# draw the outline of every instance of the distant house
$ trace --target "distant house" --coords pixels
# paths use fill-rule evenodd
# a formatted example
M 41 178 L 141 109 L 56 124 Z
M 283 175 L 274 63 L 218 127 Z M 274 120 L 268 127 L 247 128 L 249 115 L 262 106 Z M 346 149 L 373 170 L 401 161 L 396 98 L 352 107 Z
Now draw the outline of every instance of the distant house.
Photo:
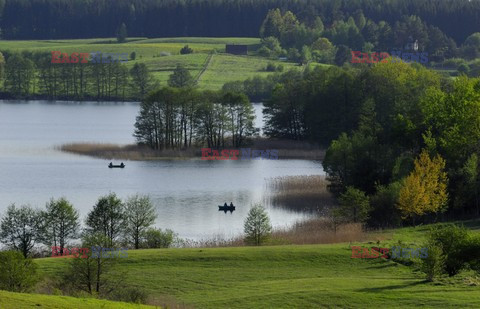
M 247 55 L 248 49 L 247 45 L 246 45 L 227 44 L 226 45 L 226 53 L 237 55 Z

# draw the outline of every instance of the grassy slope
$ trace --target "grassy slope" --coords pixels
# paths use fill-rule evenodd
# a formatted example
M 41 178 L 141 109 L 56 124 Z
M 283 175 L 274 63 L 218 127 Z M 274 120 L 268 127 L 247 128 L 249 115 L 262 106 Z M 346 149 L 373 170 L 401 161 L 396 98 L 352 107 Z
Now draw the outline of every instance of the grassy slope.
M 144 308 L 155 308 L 151 306 L 143 306 L 119 302 L 115 302 L 86 298 L 79 298 L 59 296 L 54 296 L 35 294 L 13 293 L 0 290 L 0 308 L 10 309 L 37 308 L 47 308 L 49 309 L 64 308 L 89 309 L 94 308 L 117 309 Z
M 128 42 L 123 44 L 117 44 L 115 40 L 111 39 L 52 40 L 34 41 L 0 41 L 0 50 L 8 50 L 15 51 L 32 50 L 49 52 L 55 50 L 68 53 L 77 52 L 92 52 L 99 51 L 109 53 L 113 52 L 120 53 L 130 53 L 135 51 L 137 56 L 135 61 L 129 61 L 127 65 L 129 67 L 141 62 L 146 63 L 149 68 L 159 80 L 163 86 L 177 64 L 182 64 L 188 68 L 193 76 L 197 77 L 204 66 L 209 53 L 213 51 L 219 52 L 214 57 L 199 81 L 199 88 L 213 90 L 220 89 L 226 81 L 242 80 L 257 75 L 264 75 L 271 74 L 263 71 L 268 62 L 283 63 L 285 71 L 293 67 L 298 68 L 295 64 L 269 60 L 264 58 L 249 56 L 237 56 L 224 54 L 226 43 L 246 44 L 253 48 L 261 42 L 258 38 L 162 38 L 156 39 L 130 38 Z M 187 44 L 194 50 L 194 54 L 184 55 L 179 54 L 180 49 Z M 159 56 L 163 52 L 171 53 L 171 56 Z
M 432 308 L 450 306 L 465 308 L 472 307 L 480 307 L 480 286 L 466 286 L 459 277 L 440 283 L 426 283 L 423 279 L 423 275 L 412 268 L 383 259 L 350 259 L 351 251 L 346 243 L 334 245 L 314 245 L 292 246 L 222 248 L 198 249 L 166 249 L 130 251 L 127 258 L 120 261 L 122 270 L 127 270 L 127 281 L 142 286 L 151 294 L 160 297 L 167 295 L 176 297 L 180 301 L 202 308 L 278 308 L 299 307 L 306 308 L 330 306 L 366 308 L 372 306 L 385 306 L 389 308 L 405 308 L 419 305 Z M 410 228 L 386 232 L 396 240 L 401 239 L 409 246 L 420 246 L 425 229 L 421 227 L 416 229 Z M 46 258 L 37 260 L 42 272 L 52 276 L 60 271 L 67 260 Z M 379 246 L 387 246 L 392 240 L 385 240 Z M 475 226 L 477 232 L 480 225 L 478 221 Z M 380 235 L 373 234 L 372 239 Z

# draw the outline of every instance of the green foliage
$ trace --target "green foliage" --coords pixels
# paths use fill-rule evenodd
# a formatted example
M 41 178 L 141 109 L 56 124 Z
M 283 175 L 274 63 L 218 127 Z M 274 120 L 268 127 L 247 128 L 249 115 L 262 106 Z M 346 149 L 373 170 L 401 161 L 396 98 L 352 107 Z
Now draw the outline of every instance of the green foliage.
M 131 303 L 138 304 L 142 304 L 146 303 L 148 298 L 148 294 L 144 288 L 138 287 L 120 287 L 115 289 L 108 297 L 108 299 L 118 301 Z
M 272 228 L 269 217 L 264 208 L 260 205 L 254 205 L 250 210 L 244 224 L 245 241 L 250 244 L 256 245 L 258 246 L 265 242 L 269 238 Z
M 275 72 L 276 70 L 276 68 L 275 64 L 271 63 L 272 62 L 269 62 L 266 67 L 265 70 L 266 71 L 271 72 Z
M 100 197 L 87 216 L 86 223 L 86 232 L 91 235 L 102 234 L 108 241 L 107 246 L 112 247 L 124 231 L 125 227 L 124 221 L 125 217 L 124 205 L 121 200 L 117 197 L 115 193 L 110 193 L 110 194 Z
M 185 54 L 189 54 L 193 53 L 193 49 L 188 46 L 188 44 L 186 45 L 180 50 L 180 54 L 184 55 Z
M 140 113 L 135 124 L 136 129 L 134 135 L 139 143 L 145 144 L 154 149 L 185 147 L 190 147 L 196 142 L 206 144 L 211 148 L 224 147 L 228 142 L 236 147 L 245 144 L 247 139 L 256 133 L 253 123 L 255 117 L 253 109 L 246 96 L 240 93 L 200 91 L 189 88 L 174 88 L 166 87 L 151 93 L 141 105 Z M 183 119 L 174 123 L 173 119 Z M 225 137 L 230 134 L 229 142 Z M 171 116 L 178 114 L 178 118 Z M 173 140 L 172 136 L 178 137 Z
M 156 82 L 154 78 L 149 71 L 147 67 L 144 63 L 136 63 L 130 70 L 130 75 L 132 79 L 132 86 L 136 95 L 141 99 L 156 86 Z
M 13 249 L 20 251 L 24 257 L 28 257 L 31 253 L 36 243 L 40 242 L 42 238 L 42 217 L 40 212 L 31 208 L 30 206 L 24 205 L 18 208 L 13 204 L 8 207 L 8 208 L 0 223 L 0 242 Z
M 172 230 L 168 229 L 164 231 L 161 229 L 153 228 L 149 228 L 144 232 L 142 236 L 143 240 L 143 244 L 142 247 L 147 248 L 167 248 L 171 246 L 177 236 Z
M 444 273 L 445 261 L 445 256 L 443 253 L 442 248 L 434 244 L 431 244 L 426 247 L 427 248 L 428 256 L 422 260 L 420 269 L 425 273 L 427 281 L 433 281 L 439 277 Z
M 30 59 L 26 58 L 19 54 L 15 53 L 9 57 L 6 62 L 5 69 L 5 78 L 6 80 L 4 85 L 6 90 L 12 94 L 21 96 L 30 94 L 32 84 L 34 76 L 34 71 L 35 65 Z
M 125 224 L 125 228 L 124 232 L 127 239 L 132 245 L 133 243 L 135 249 L 139 249 L 142 234 L 154 223 L 157 217 L 155 207 L 148 196 L 141 196 L 137 194 L 128 198 L 125 202 L 124 216 Z
M 351 49 L 344 45 L 338 45 L 338 47 L 335 56 L 335 60 L 334 60 L 336 65 L 341 66 L 346 62 L 350 60 L 351 58 Z
M 171 87 L 183 88 L 184 87 L 190 87 L 194 85 L 194 81 L 188 69 L 181 65 L 177 65 L 176 69 L 174 71 L 170 76 L 168 81 L 168 85 Z
M 402 186 L 401 182 L 393 182 L 386 186 L 378 185 L 376 189 L 376 193 L 370 197 L 371 212 L 369 214 L 370 218 L 368 222 L 369 226 L 376 227 L 384 228 L 391 227 L 396 227 L 400 226 L 401 222 L 401 217 L 399 212 L 396 206 L 398 199 L 399 193 Z
M 436 226 L 432 228 L 428 235 L 428 242 L 429 246 L 438 246 L 445 257 L 444 270 L 451 276 L 456 275 L 461 269 L 465 268 L 467 264 L 474 256 L 468 254 L 470 243 L 470 237 L 465 227 L 451 224 L 440 226 Z M 476 256 L 478 256 L 477 252 Z
M 67 199 L 63 198 L 56 200 L 52 198 L 46 206 L 46 211 L 42 212 L 43 220 L 43 242 L 49 246 L 61 246 L 60 252 L 63 256 L 63 248 L 65 248 L 69 239 L 75 239 L 79 234 L 80 227 L 79 222 L 79 213 Z
M 37 273 L 37 265 L 29 258 L 25 258 L 19 251 L 4 251 L 0 253 L 0 290 L 5 290 L 15 292 L 25 292 L 30 291 L 38 280 Z
M 127 28 L 125 24 L 126 23 L 122 23 L 118 29 L 117 32 L 117 41 L 118 43 L 122 43 L 126 42 L 127 34 Z
M 260 50 L 258 51 L 260 55 L 267 57 L 278 57 L 283 51 L 277 38 L 272 36 L 270 36 L 262 39 L 262 44 Z
M 339 208 L 335 210 L 335 215 L 343 218 L 346 222 L 363 223 L 368 219 L 368 214 L 370 210 L 369 197 L 364 194 L 366 193 L 351 186 L 347 187 L 345 192 L 341 194 L 339 198 L 340 206 Z
M 130 60 L 132 60 L 132 61 L 136 59 L 136 52 L 134 51 L 130 53 Z
M 86 292 L 91 295 L 104 295 L 108 294 L 112 291 L 111 287 L 114 286 L 119 278 L 115 278 L 110 275 L 114 270 L 117 262 L 117 257 L 104 257 L 102 253 L 93 253 L 93 247 L 98 247 L 95 249 L 103 251 L 100 247 L 105 248 L 112 248 L 111 239 L 105 236 L 101 233 L 91 233 L 83 237 L 82 248 L 89 248 L 88 254 L 78 257 L 69 259 L 68 269 L 63 273 L 63 277 L 61 287 L 68 293 L 74 293 L 80 291 Z

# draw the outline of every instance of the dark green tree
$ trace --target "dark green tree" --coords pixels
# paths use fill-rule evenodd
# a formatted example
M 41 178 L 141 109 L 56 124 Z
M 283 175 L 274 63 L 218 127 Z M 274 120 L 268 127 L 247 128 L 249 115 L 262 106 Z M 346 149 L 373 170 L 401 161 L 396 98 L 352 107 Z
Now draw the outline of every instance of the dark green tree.
M 100 197 L 97 202 L 87 216 L 86 223 L 86 231 L 88 235 L 100 234 L 107 238 L 109 247 L 113 246 L 124 231 L 125 227 L 124 221 L 125 217 L 124 205 L 121 200 L 117 197 L 115 193 L 111 193 L 107 195 Z
M 61 198 L 57 200 L 51 199 L 49 203 L 46 206 L 46 211 L 42 212 L 44 223 L 44 227 L 43 242 L 50 246 L 60 246 L 60 252 L 63 256 L 63 251 L 69 239 L 75 239 L 79 234 L 79 214 L 78 212 L 69 201 L 64 198 Z
M 117 41 L 118 43 L 122 43 L 126 42 L 127 34 L 127 28 L 125 24 L 126 23 L 122 23 L 118 29 L 117 32 Z
M 125 234 L 127 241 L 133 244 L 135 249 L 139 249 L 141 241 L 141 238 L 145 231 L 154 223 L 157 216 L 156 214 L 155 207 L 148 196 L 135 195 L 128 198 L 125 203 Z
M 173 72 L 169 77 L 168 84 L 171 87 L 175 87 L 179 88 L 186 87 L 190 87 L 194 85 L 194 81 L 188 69 L 187 69 L 182 65 L 180 64 L 179 63 Z
M 13 204 L 7 208 L 7 211 L 0 223 L 0 242 L 13 249 L 20 251 L 24 257 L 28 257 L 32 252 L 32 250 L 36 244 L 40 242 L 42 237 L 42 229 L 43 225 L 42 218 L 40 211 L 32 209 L 29 205 L 24 205 L 18 208 Z

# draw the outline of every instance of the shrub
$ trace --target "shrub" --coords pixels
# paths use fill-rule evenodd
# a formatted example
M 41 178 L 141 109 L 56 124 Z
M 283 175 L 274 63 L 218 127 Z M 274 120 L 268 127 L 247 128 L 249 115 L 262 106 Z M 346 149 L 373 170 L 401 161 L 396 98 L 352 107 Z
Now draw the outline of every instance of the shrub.
M 337 216 L 343 217 L 346 221 L 351 222 L 365 222 L 368 218 L 368 213 L 370 209 L 369 201 L 369 197 L 362 191 L 353 187 L 349 186 L 345 193 L 341 194 L 339 199 L 341 206 L 340 208 L 336 210 Z
M 265 70 L 265 71 L 270 72 L 274 72 L 276 71 L 276 67 L 274 63 L 270 62 L 269 62 L 266 67 Z
M 438 277 L 444 273 L 445 261 L 445 256 L 441 248 L 433 244 L 427 245 L 428 255 L 425 259 L 422 259 L 421 270 L 425 273 L 427 281 L 434 281 Z
M 114 290 L 108 297 L 110 300 L 126 302 L 138 304 L 145 304 L 147 301 L 148 296 L 147 292 L 143 289 L 139 287 L 126 287 L 124 288 L 119 288 Z
M 15 292 L 25 292 L 30 290 L 34 286 L 37 281 L 36 264 L 29 258 L 25 258 L 19 251 L 5 251 L 0 253 L 0 289 Z
M 445 256 L 445 270 L 451 277 L 458 273 L 461 269 L 465 267 L 470 260 L 470 257 L 466 254 L 470 249 L 470 239 L 467 231 L 462 225 L 462 227 L 453 224 L 434 226 L 428 235 L 428 243 L 432 246 L 439 246 Z
M 180 54 L 188 54 L 193 53 L 193 49 L 192 49 L 187 45 L 186 45 L 180 50 Z
M 133 60 L 137 59 L 136 58 L 136 53 L 134 50 L 130 55 L 130 59 Z
M 143 245 L 144 248 L 168 248 L 173 242 L 177 235 L 171 230 L 167 228 L 164 232 L 160 229 L 153 228 L 149 228 L 143 235 L 144 240 Z

